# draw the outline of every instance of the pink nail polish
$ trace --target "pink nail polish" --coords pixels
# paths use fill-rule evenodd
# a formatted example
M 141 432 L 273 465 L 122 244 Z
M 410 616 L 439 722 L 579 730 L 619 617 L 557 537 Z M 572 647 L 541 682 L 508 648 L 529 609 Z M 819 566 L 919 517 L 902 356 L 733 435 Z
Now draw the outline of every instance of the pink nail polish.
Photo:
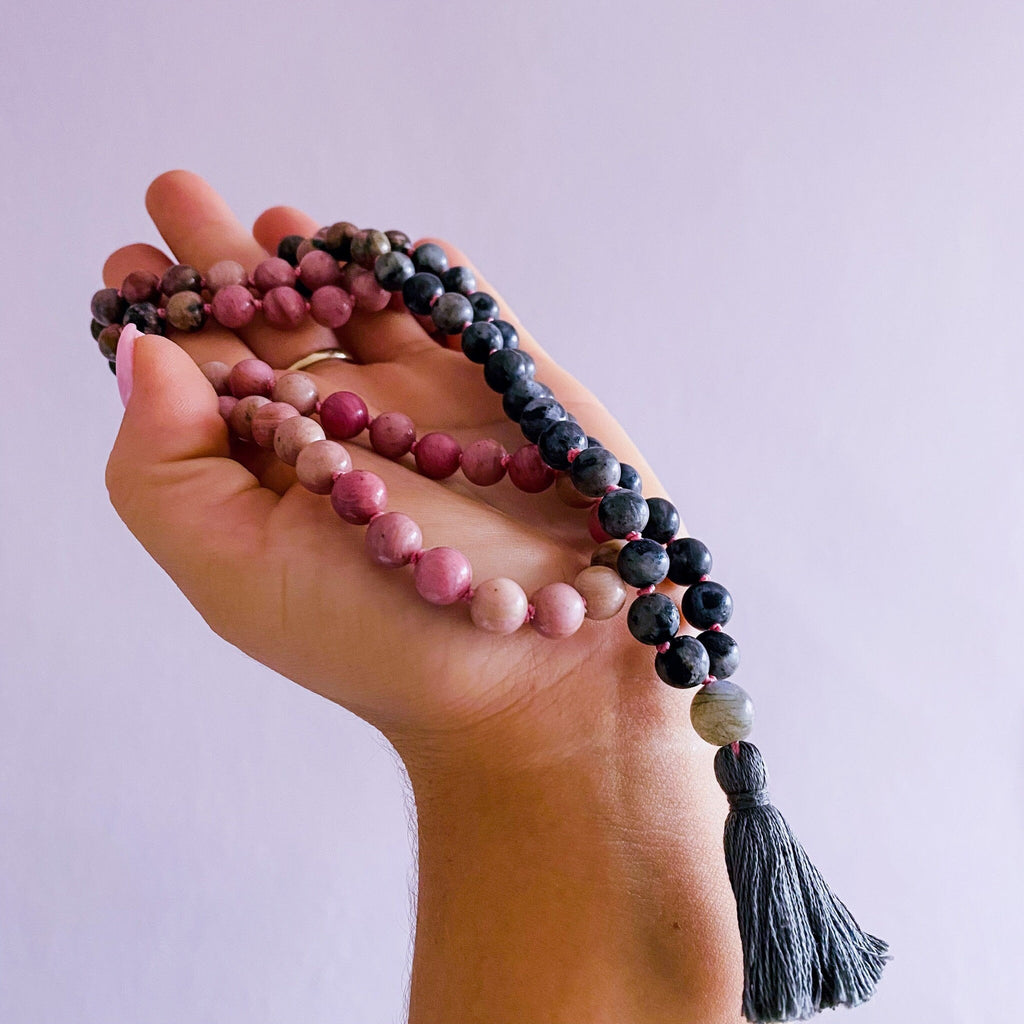
M 119 337 L 116 349 L 116 377 L 123 406 L 127 406 L 132 390 L 132 381 L 134 361 L 134 347 L 136 338 L 142 334 L 134 324 L 128 323 L 123 329 Z

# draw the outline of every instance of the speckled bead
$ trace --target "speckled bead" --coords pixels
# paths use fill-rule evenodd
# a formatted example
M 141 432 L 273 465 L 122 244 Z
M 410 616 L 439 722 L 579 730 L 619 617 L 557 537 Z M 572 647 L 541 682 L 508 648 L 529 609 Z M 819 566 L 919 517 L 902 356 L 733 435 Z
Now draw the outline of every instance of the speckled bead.
M 340 280 L 340 269 L 337 261 L 327 252 L 315 249 L 302 257 L 298 265 L 298 279 L 312 291 L 327 285 L 337 285 Z
M 247 288 L 237 284 L 228 284 L 219 289 L 213 296 L 210 303 L 212 316 L 221 325 L 232 330 L 246 327 L 253 321 L 256 311 L 255 300 Z
M 609 488 L 618 486 L 620 477 L 620 463 L 612 452 L 602 447 L 589 447 L 589 441 L 588 445 L 572 463 L 569 470 L 574 485 L 580 493 L 595 498 L 601 498 Z
M 264 361 L 254 358 L 242 359 L 232 367 L 229 376 L 229 385 L 231 393 L 238 398 L 257 394 L 270 397 L 275 381 L 274 369 Z
M 669 650 L 658 652 L 655 658 L 655 671 L 666 684 L 678 688 L 691 688 L 704 682 L 709 674 L 709 660 L 707 651 L 697 639 L 689 635 L 678 635 L 669 640 Z
M 740 649 L 734 638 L 720 630 L 707 630 L 699 634 L 696 639 L 706 648 L 710 660 L 708 674 L 720 679 L 727 678 L 735 673 L 740 663 Z
M 445 252 L 442 247 L 434 243 L 423 243 L 411 252 L 411 257 L 417 272 L 428 272 L 438 277 L 449 269 L 449 263 Z
M 203 286 L 203 279 L 200 271 L 191 265 L 183 264 L 179 264 L 169 267 L 160 278 L 159 290 L 164 296 L 171 297 L 178 293 L 187 291 L 201 293 Z
M 417 272 L 405 281 L 402 287 L 402 295 L 405 305 L 412 313 L 423 316 L 429 315 L 432 306 L 444 293 L 444 289 L 439 277 L 435 274 L 426 272 Z
M 345 447 L 335 441 L 325 439 L 316 441 L 304 447 L 299 454 L 295 464 L 296 473 L 299 481 L 306 489 L 316 494 L 331 494 L 334 481 L 337 477 L 350 471 L 352 467 L 350 455 Z
M 349 261 L 351 254 L 351 243 L 352 239 L 359 229 L 354 223 L 342 221 L 330 225 L 324 232 L 323 241 L 326 249 L 338 260 Z
M 441 546 L 427 549 L 417 561 L 414 570 L 414 583 L 418 593 L 432 605 L 449 605 L 461 599 L 471 587 L 472 573 L 470 562 L 463 553 L 454 548 Z
M 712 558 L 709 549 L 700 541 L 692 537 L 680 537 L 667 544 L 666 549 L 670 559 L 670 566 L 668 576 L 671 581 L 682 586 L 688 586 L 699 581 L 701 577 L 710 573 L 712 566 Z
M 534 371 L 531 360 L 521 350 L 502 348 L 491 353 L 484 364 L 484 378 L 487 385 L 493 390 L 502 394 L 516 381 L 530 378 Z
M 392 251 L 378 257 L 374 264 L 373 272 L 377 283 L 383 288 L 390 292 L 396 292 L 401 291 L 403 284 L 416 272 L 411 259 L 402 252 Z
M 142 333 L 151 334 L 160 334 L 163 330 L 163 322 L 154 304 L 147 302 L 129 304 L 123 316 L 123 325 L 134 324 Z
M 328 436 L 340 440 L 347 440 L 355 437 L 367 427 L 369 420 L 369 414 L 366 404 L 360 396 L 352 392 L 338 391 L 327 396 L 320 404 L 319 413 L 321 422 Z
M 690 709 L 691 722 L 698 735 L 710 744 L 721 747 L 746 738 L 752 730 L 754 715 L 753 701 L 745 690 L 730 680 L 716 680 L 701 688 L 694 696 Z
M 462 333 L 461 340 L 462 351 L 470 361 L 480 364 L 486 364 L 491 354 L 503 348 L 503 341 L 499 330 L 491 322 L 481 321 L 468 325 Z
M 463 295 L 457 292 L 445 291 L 431 308 L 430 314 L 434 324 L 441 333 L 448 335 L 460 334 L 466 327 L 472 323 L 473 311 L 468 299 Z
M 205 277 L 206 286 L 211 293 L 215 294 L 224 288 L 230 286 L 238 286 L 245 287 L 248 283 L 248 276 L 244 267 L 235 260 L 222 260 L 213 264 L 207 271 Z
M 395 230 L 388 230 L 384 232 L 389 241 L 392 251 L 400 253 L 408 256 L 412 249 L 412 242 L 408 235 L 401 231 Z
M 596 499 L 582 494 L 577 490 L 572 482 L 571 476 L 567 473 L 559 473 L 555 481 L 555 492 L 560 500 L 569 507 L 579 509 L 588 508 Z
M 599 545 L 612 539 L 610 534 L 602 527 L 600 520 L 600 502 L 595 502 L 592 506 L 588 516 L 587 527 L 590 535 Z
M 548 465 L 557 470 L 566 471 L 570 469 L 571 463 L 568 456 L 570 451 L 581 452 L 587 448 L 586 433 L 577 422 L 567 419 L 553 424 L 540 435 L 537 442 L 541 456 Z M 515 350 L 511 350 L 511 354 L 518 354 Z
M 278 330 L 294 330 L 302 324 L 306 317 L 307 310 L 306 301 L 294 287 L 280 286 L 269 290 L 263 297 L 262 313 L 267 324 Z
M 542 433 L 553 424 L 567 418 L 566 411 L 562 405 L 553 398 L 537 398 L 526 404 L 519 418 L 520 429 L 526 438 L 530 441 L 536 442 Z
M 553 392 L 548 386 L 532 378 L 523 378 L 512 383 L 504 393 L 502 397 L 502 406 L 506 416 L 514 422 L 519 422 L 527 405 L 536 399 L 553 397 Z
M 296 278 L 295 269 L 285 260 L 278 257 L 270 257 L 259 263 L 253 271 L 253 282 L 255 286 L 262 295 L 276 287 L 286 286 L 290 287 L 294 285 Z
M 350 319 L 354 306 L 353 297 L 341 287 L 328 285 L 315 290 L 310 297 L 310 315 L 319 324 L 333 329 L 341 327 Z
M 387 491 L 385 483 L 378 475 L 368 471 L 354 470 L 337 477 L 331 489 L 331 504 L 337 514 L 345 521 L 357 525 L 365 525 L 374 515 L 385 512 L 387 500 Z
M 160 296 L 160 279 L 153 273 L 146 271 L 135 271 L 128 274 L 124 279 L 121 285 L 121 296 L 128 305 L 140 303 L 158 303 Z
M 417 467 L 421 474 L 431 479 L 444 479 L 453 475 L 459 467 L 462 454 L 461 447 L 454 437 L 442 432 L 429 432 L 421 437 L 417 443 L 414 455 Z
M 719 583 L 709 580 L 695 583 L 688 588 L 683 595 L 681 603 L 682 613 L 688 623 L 698 629 L 705 630 L 716 624 L 724 626 L 732 616 L 733 608 L 733 601 L 727 589 Z
M 128 304 L 118 293 L 117 288 L 106 288 L 98 291 L 92 296 L 91 307 L 92 317 L 103 326 L 114 325 L 122 325 L 122 320 Z
M 262 395 L 250 394 L 239 398 L 237 403 L 231 411 L 229 419 L 229 424 L 234 433 L 242 440 L 252 442 L 252 420 L 258 409 L 269 403 L 270 399 Z
M 670 501 L 660 496 L 647 499 L 649 511 L 649 519 L 642 532 L 644 537 L 654 540 L 662 544 L 669 543 L 678 531 L 680 524 L 680 517 L 677 509 Z
M 618 538 L 612 538 L 604 541 L 597 546 L 591 555 L 591 565 L 600 565 L 609 567 L 617 572 L 617 562 L 619 554 L 628 541 Z
M 631 587 L 640 588 L 656 585 L 666 578 L 669 564 L 669 558 L 663 546 L 654 540 L 643 538 L 627 542 L 619 554 L 616 568 L 622 579 Z
M 503 461 L 507 454 L 505 448 L 494 439 L 482 438 L 469 444 L 462 453 L 461 466 L 463 474 L 469 482 L 481 486 L 491 486 L 503 479 L 507 471 Z
M 488 293 L 478 291 L 470 293 L 468 297 L 473 308 L 475 321 L 494 321 L 500 316 L 500 307 L 496 300 Z
M 595 620 L 605 620 L 617 615 L 624 605 L 628 594 L 628 588 L 615 570 L 606 566 L 598 565 L 591 565 L 581 571 L 573 581 L 573 585 L 586 601 L 586 617 Z
M 634 638 L 645 644 L 656 645 L 670 641 L 677 633 L 680 625 L 680 613 L 674 602 L 664 594 L 657 592 L 639 595 L 631 604 L 627 614 L 627 625 Z
M 392 459 L 397 459 L 408 453 L 415 438 L 415 426 L 410 418 L 402 412 L 384 412 L 372 420 L 369 430 L 369 436 L 372 447 L 379 454 Z
M 538 493 L 544 491 L 554 483 L 555 472 L 544 463 L 535 444 L 526 444 L 519 448 L 512 456 L 506 467 L 510 481 L 519 489 L 527 493 Z
M 633 490 L 638 493 L 642 492 L 642 479 L 636 469 L 627 463 L 620 463 L 620 477 L 619 486 L 625 489 Z
M 519 349 L 519 336 L 514 326 L 506 320 L 496 318 L 493 322 L 502 335 L 505 348 L 514 349 Z
M 476 291 L 476 280 L 474 274 L 468 267 L 457 266 L 450 268 L 440 275 L 442 282 L 447 292 L 456 292 L 464 296 L 468 296 Z M 470 306 L 471 313 L 470 320 L 473 320 L 472 306 Z
M 606 493 L 597 506 L 597 513 L 602 528 L 612 537 L 624 538 L 631 532 L 641 532 L 647 521 L 649 513 L 648 506 L 641 494 L 629 489 L 620 488 Z
M 282 402 L 272 401 L 257 410 L 252 419 L 251 428 L 252 440 L 262 447 L 267 448 L 273 448 L 275 431 L 286 419 L 298 417 L 299 413 L 291 406 Z
M 397 568 L 407 564 L 412 556 L 422 548 L 422 533 L 418 524 L 409 516 L 400 512 L 388 512 L 374 518 L 369 523 L 365 537 L 365 548 L 370 558 L 375 564 L 388 568 Z
M 325 434 L 320 424 L 306 416 L 296 416 L 282 422 L 274 432 L 273 446 L 278 458 L 287 465 L 295 466 L 299 455 L 304 448 L 318 441 L 325 439 Z
M 476 587 L 470 602 L 470 612 L 473 623 L 479 628 L 488 632 L 507 635 L 519 629 L 525 622 L 528 609 L 528 599 L 521 586 L 513 580 L 505 577 L 497 577 L 485 581 Z
M 374 229 L 358 230 L 352 239 L 350 250 L 351 260 L 368 270 L 372 269 L 377 258 L 389 252 L 391 248 L 389 239 L 384 232 Z
M 200 369 L 211 385 L 219 396 L 231 395 L 230 382 L 231 367 L 227 364 L 220 361 L 209 361 L 201 364 Z
M 102 328 L 98 334 L 96 339 L 99 348 L 104 357 L 109 360 L 114 360 L 116 357 L 116 349 L 123 326 L 118 324 L 113 324 Z
M 184 290 L 172 295 L 167 301 L 165 309 L 165 316 L 168 323 L 176 329 L 191 332 L 199 331 L 205 325 L 207 318 L 204 301 L 200 293 Z
M 386 308 L 391 299 L 391 293 L 380 286 L 371 272 L 364 269 L 350 279 L 349 286 L 357 309 L 367 312 L 376 313 Z
M 580 627 L 584 621 L 586 609 L 583 597 L 573 586 L 563 582 L 555 582 L 543 586 L 532 595 L 531 602 L 534 606 L 533 626 L 542 636 L 552 639 L 558 639 L 573 635 Z
M 285 402 L 293 406 L 302 416 L 309 416 L 315 411 L 318 398 L 318 392 L 316 382 L 309 374 L 299 371 L 292 371 L 285 373 L 277 379 L 272 390 L 272 400 L 278 402 Z

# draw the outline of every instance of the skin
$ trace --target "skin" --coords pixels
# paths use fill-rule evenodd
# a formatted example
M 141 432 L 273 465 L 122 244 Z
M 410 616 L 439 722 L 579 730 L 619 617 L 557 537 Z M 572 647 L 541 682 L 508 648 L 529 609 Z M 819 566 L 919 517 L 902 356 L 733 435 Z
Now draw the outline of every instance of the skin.
M 656 679 L 652 651 L 629 636 L 624 611 L 608 622 L 586 621 L 574 637 L 548 641 L 529 627 L 499 638 L 474 628 L 464 607 L 431 607 L 414 592 L 409 571 L 374 566 L 363 552 L 363 530 L 340 522 L 326 497 L 308 493 L 270 452 L 230 439 L 213 392 L 196 364 L 257 356 L 280 368 L 313 351 L 340 345 L 360 362 L 321 361 L 310 370 L 322 394 L 349 389 L 365 397 L 372 415 L 392 409 L 408 413 L 422 433 L 447 430 L 464 445 L 479 437 L 495 437 L 511 452 L 525 442 L 474 364 L 431 338 L 408 313 L 391 310 L 356 316 L 338 332 L 314 324 L 283 334 L 258 323 L 236 333 L 211 324 L 198 335 L 144 336 L 136 341 L 133 392 L 105 471 L 111 501 L 123 521 L 218 635 L 274 670 L 358 715 L 385 735 L 405 764 L 416 801 L 419 844 L 416 938 L 408 998 L 410 1024 L 624 1024 L 741 1022 L 742 954 L 721 843 L 726 802 L 713 777 L 714 749 L 696 737 L 688 720 L 692 691 L 673 690 Z M 425 546 L 454 545 L 470 558 L 475 583 L 500 575 L 514 578 L 530 594 L 552 580 L 572 581 L 594 550 L 584 511 L 569 509 L 553 492 L 522 494 L 507 481 L 482 489 L 457 476 L 438 483 L 372 452 L 364 436 L 346 443 L 356 468 L 373 470 L 387 482 L 389 508 L 407 512 L 421 525 Z M 130 270 L 161 272 L 174 261 L 206 268 L 218 259 L 235 258 L 251 271 L 286 234 L 312 235 L 321 225 L 296 208 L 272 206 L 247 230 L 205 180 L 181 170 L 161 174 L 148 188 L 145 204 L 171 255 L 139 243 L 114 251 L 103 268 L 106 286 L 117 286 Z M 496 296 L 544 380 L 586 429 L 640 471 L 647 497 L 667 494 L 643 456 L 598 399 L 546 354 L 477 270 L 478 287 Z M 472 262 L 446 241 L 452 265 Z M 682 590 L 667 582 L 658 588 L 678 600 Z

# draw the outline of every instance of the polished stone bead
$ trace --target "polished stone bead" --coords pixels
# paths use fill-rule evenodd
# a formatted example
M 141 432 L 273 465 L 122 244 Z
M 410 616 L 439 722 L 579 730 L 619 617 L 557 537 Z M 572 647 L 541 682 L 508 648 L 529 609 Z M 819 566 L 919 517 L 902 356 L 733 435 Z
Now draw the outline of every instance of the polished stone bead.
M 95 319 L 92 319 L 90 326 L 91 333 L 94 340 L 98 341 L 101 333 L 104 328 L 104 325 Z
M 571 463 L 568 456 L 570 451 L 581 452 L 587 448 L 586 433 L 579 424 L 568 419 L 551 424 L 539 437 L 537 443 L 543 460 L 554 469 L 565 471 L 570 469 Z M 515 349 L 512 354 L 518 354 Z
M 671 599 L 661 593 L 655 592 L 638 596 L 630 605 L 627 615 L 627 625 L 634 638 L 644 644 L 655 645 L 669 641 L 678 631 L 680 624 L 679 610 Z
M 285 260 L 278 257 L 270 257 L 259 263 L 253 271 L 253 283 L 261 295 L 276 287 L 285 286 L 294 286 L 296 279 L 295 269 Z
M 112 324 L 102 328 L 96 339 L 100 350 L 104 357 L 111 360 L 116 358 L 116 350 L 120 335 L 123 329 L 122 325 L 116 324 Z
M 446 291 L 459 293 L 464 296 L 468 296 L 476 291 L 476 280 L 472 271 L 468 267 L 458 266 L 450 268 L 441 275 L 441 279 Z
M 510 349 L 519 349 L 519 336 L 514 326 L 506 320 L 500 319 L 494 319 L 493 323 L 500 330 L 504 343 L 504 347 Z
M 230 377 L 231 367 L 226 363 L 214 360 L 206 362 L 200 365 L 200 369 L 215 391 L 220 396 L 226 396 L 231 394 L 230 383 Z
M 460 600 L 471 587 L 472 573 L 470 562 L 463 553 L 454 548 L 441 546 L 427 549 L 417 561 L 414 570 L 414 585 L 423 598 L 434 605 L 448 605 Z
M 449 335 L 460 334 L 469 325 L 473 323 L 473 311 L 468 299 L 463 295 L 456 292 L 446 291 L 438 299 L 431 308 L 430 314 L 434 324 L 441 333 Z
M 170 267 L 166 270 L 160 280 L 159 289 L 163 295 L 169 297 L 184 291 L 201 293 L 203 286 L 203 280 L 200 271 L 191 265 L 183 264 L 178 264 Z
M 272 400 L 279 402 L 285 402 L 291 405 L 303 416 L 309 416 L 315 411 L 318 398 L 318 390 L 314 378 L 308 374 L 300 371 L 292 371 L 285 373 L 277 379 L 272 390 Z
M 332 328 L 342 327 L 350 319 L 354 305 L 354 301 L 351 295 L 342 288 L 335 286 L 324 286 L 313 292 L 310 298 L 310 315 L 320 325 Z
M 142 333 L 151 334 L 161 334 L 163 330 L 163 322 L 157 311 L 157 307 L 147 301 L 128 306 L 123 316 L 123 325 L 134 324 Z
M 480 364 L 486 364 L 491 353 L 503 349 L 503 342 L 500 332 L 493 323 L 485 321 L 473 323 L 466 327 L 461 336 L 461 346 L 464 353 L 470 361 Z
M 733 637 L 720 630 L 708 630 L 699 634 L 696 639 L 706 648 L 710 661 L 709 674 L 719 679 L 727 678 L 735 673 L 739 666 L 740 660 L 739 646 Z
M 226 421 L 230 423 L 230 417 L 240 400 L 230 395 L 218 395 L 218 410 L 222 418 Z
M 402 287 L 402 296 L 406 306 L 412 313 L 423 316 L 429 315 L 432 306 L 444 293 L 444 289 L 439 277 L 435 273 L 425 272 L 417 272 L 405 281 Z
M 599 447 L 593 448 L 589 446 L 575 459 L 570 468 L 570 472 L 574 485 L 581 494 L 596 498 L 603 496 L 609 488 L 618 486 L 620 479 L 620 463 L 613 453 L 606 449 Z
M 424 243 L 413 250 L 411 257 L 417 272 L 427 272 L 438 277 L 449 269 L 448 259 L 443 249 L 439 245 L 432 243 Z
M 336 478 L 331 491 L 331 503 L 336 513 L 344 520 L 355 525 L 365 525 L 376 514 L 385 511 L 387 500 L 387 490 L 384 481 L 371 471 L 353 470 Z
M 254 319 L 256 312 L 255 300 L 247 288 L 237 284 L 223 286 L 214 294 L 210 303 L 212 316 L 221 325 L 233 330 L 248 326 Z
M 233 285 L 244 287 L 248 284 L 248 275 L 245 269 L 239 262 L 232 260 L 222 260 L 215 263 L 207 270 L 205 278 L 206 286 L 212 295 L 224 288 Z
M 474 319 L 478 321 L 496 321 L 500 313 L 500 308 L 498 303 L 490 294 L 478 291 L 471 293 L 468 297 L 474 309 Z
M 502 396 L 502 407 L 507 417 L 514 422 L 519 422 L 525 408 L 531 401 L 541 398 L 553 398 L 553 393 L 550 387 L 532 378 L 524 378 L 511 383 Z
M 304 257 L 311 252 L 316 251 L 321 251 L 321 247 L 317 246 L 312 238 L 304 238 L 297 248 L 295 254 L 297 262 L 297 266 L 300 265 Z
M 624 463 L 620 463 L 620 477 L 619 486 L 625 489 L 631 490 L 640 493 L 642 490 L 642 481 L 640 475 L 631 465 Z
M 191 332 L 200 331 L 207 321 L 207 315 L 203 298 L 198 292 L 185 290 L 175 293 L 167 301 L 165 312 L 167 322 L 176 329 Z
M 320 420 L 328 436 L 336 439 L 345 440 L 355 437 L 367 427 L 369 416 L 367 406 L 361 397 L 353 392 L 337 391 L 327 396 L 321 403 L 319 411 Z
M 505 577 L 497 577 L 484 581 L 475 588 L 470 604 L 470 612 L 473 623 L 480 629 L 497 634 L 510 634 L 520 628 L 525 622 L 528 609 L 528 599 L 521 586 L 513 580 Z
M 746 738 L 752 730 L 754 717 L 753 701 L 745 690 L 730 680 L 717 680 L 703 687 L 695 694 L 690 707 L 691 724 L 698 735 L 708 743 L 721 747 Z
M 275 379 L 273 368 L 264 361 L 254 358 L 242 359 L 232 367 L 229 376 L 229 385 L 232 394 L 238 398 L 257 394 L 267 396 L 271 395 Z
M 586 609 L 582 595 L 571 585 L 563 582 L 553 582 L 542 587 L 532 595 L 531 602 L 534 606 L 533 626 L 542 636 L 552 639 L 559 639 L 573 635 L 580 627 L 584 621 Z
M 390 568 L 396 568 L 408 564 L 410 557 L 422 548 L 422 533 L 418 524 L 409 516 L 400 512 L 387 512 L 373 519 L 368 525 L 364 540 L 366 550 L 370 558 L 375 564 Z
M 484 380 L 491 389 L 502 394 L 517 380 L 526 379 L 532 376 L 532 368 L 520 350 L 502 348 L 491 353 L 484 365 Z
M 411 259 L 402 252 L 391 251 L 378 257 L 375 262 L 373 270 L 376 280 L 380 286 L 390 292 L 396 292 L 401 291 L 404 284 L 415 273 L 415 269 Z
M 705 630 L 716 624 L 724 626 L 730 620 L 733 610 L 733 601 L 727 589 L 719 583 L 710 580 L 694 583 L 685 591 L 681 603 L 682 613 L 688 623 L 698 629 Z
M 274 448 L 274 435 L 277 427 L 287 419 L 300 417 L 298 411 L 287 403 L 272 401 L 258 409 L 252 418 L 251 427 L 252 439 L 260 446 L 266 448 Z
M 666 578 L 669 562 L 669 558 L 663 546 L 654 540 L 644 538 L 630 541 L 623 547 L 619 555 L 616 567 L 619 574 L 626 583 L 635 588 L 643 588 L 657 584 Z
M 273 435 L 273 448 L 278 458 L 287 465 L 294 466 L 302 449 L 325 438 L 325 433 L 321 425 L 308 416 L 295 416 L 280 423 Z
M 539 398 L 531 401 L 525 406 L 519 418 L 520 428 L 523 434 L 528 440 L 536 442 L 542 433 L 553 424 L 567 418 L 565 408 L 553 398 Z
M 298 247 L 304 239 L 302 235 L 292 234 L 284 237 L 278 243 L 276 255 L 285 260 L 292 266 L 297 266 L 298 262 L 297 251 Z
M 384 232 L 389 241 L 392 251 L 400 253 L 408 256 L 412 249 L 412 242 L 408 235 L 401 231 L 395 230 L 388 230 Z
M 591 554 L 590 563 L 594 565 L 606 566 L 614 570 L 618 576 L 617 567 L 618 557 L 622 549 L 629 542 L 620 538 L 611 538 L 599 543 Z
M 631 532 L 641 532 L 647 521 L 649 511 L 646 502 L 641 495 L 630 489 L 619 488 L 605 494 L 597 506 L 597 514 L 602 528 L 612 537 L 624 538 Z
M 348 262 L 351 255 L 351 242 L 358 229 L 354 223 L 343 221 L 330 225 L 324 233 L 324 245 L 334 258 Z
M 281 286 L 270 290 L 263 298 L 262 313 L 267 325 L 279 330 L 294 330 L 300 326 L 306 318 L 307 310 L 306 302 L 294 287 Z
M 544 463 L 535 444 L 526 444 L 519 448 L 512 456 L 507 466 L 508 476 L 513 485 L 527 493 L 538 493 L 553 485 L 556 473 Z
M 372 272 L 360 268 L 359 272 L 350 279 L 349 286 L 357 309 L 372 313 L 380 312 L 387 307 L 391 299 L 391 293 L 380 286 Z
M 124 279 L 121 285 L 121 296 L 128 305 L 142 303 L 158 303 L 160 296 L 160 279 L 153 273 L 146 271 L 135 271 L 128 274 Z
M 479 486 L 493 486 L 506 476 L 506 468 L 502 461 L 507 454 L 505 449 L 498 441 L 488 438 L 481 438 L 469 444 L 462 453 L 461 466 L 463 474 L 468 481 Z
M 605 447 L 602 442 L 592 435 L 588 435 L 588 442 L 590 447 L 595 448 L 603 448 Z
M 116 375 L 116 362 L 113 358 L 108 361 L 108 367 L 112 374 Z
M 599 510 L 600 502 L 594 502 L 588 515 L 587 529 L 594 541 L 600 544 L 612 539 L 601 525 Z
M 604 565 L 591 565 L 581 571 L 572 582 L 586 602 L 586 617 L 595 620 L 605 620 L 614 616 L 621 610 L 628 595 L 628 588 L 615 570 Z
M 309 288 L 311 292 L 320 287 L 339 284 L 341 274 L 338 262 L 327 251 L 313 250 L 302 257 L 298 265 L 298 279 Z
M 371 445 L 377 453 L 392 459 L 397 459 L 408 453 L 415 438 L 415 426 L 412 420 L 404 413 L 392 411 L 383 413 L 373 419 L 370 425 L 369 434 Z
M 697 639 L 689 635 L 677 635 L 667 642 L 670 644 L 668 651 L 658 652 L 655 658 L 655 671 L 665 683 L 678 688 L 691 688 L 704 682 L 709 674 L 709 661 L 708 652 Z
M 665 498 L 655 497 L 647 499 L 649 510 L 649 516 L 648 521 L 642 532 L 644 537 L 652 539 L 662 544 L 668 543 L 677 534 L 680 524 L 680 518 L 677 508 Z
M 588 509 L 596 499 L 582 494 L 573 485 L 571 477 L 568 473 L 562 472 L 557 475 L 555 482 L 555 492 L 559 499 L 568 507 L 578 509 Z
M 373 268 L 377 258 L 390 252 L 390 242 L 385 233 L 374 229 L 357 231 L 352 239 L 350 249 L 350 257 L 352 261 L 369 270 Z
M 128 303 L 120 296 L 116 288 L 106 288 L 98 291 L 94 294 L 91 303 L 91 311 L 93 318 L 103 326 L 114 325 L 121 325 Z
M 295 464 L 298 481 L 308 490 L 317 494 L 330 494 L 336 477 L 351 470 L 352 462 L 347 449 L 336 441 L 324 439 L 315 441 L 301 449 Z
M 252 441 L 252 419 L 261 407 L 270 403 L 270 399 L 262 395 L 256 394 L 247 394 L 237 400 L 237 403 L 231 411 L 228 422 L 231 428 L 240 439 L 246 441 Z
M 709 549 L 700 541 L 692 537 L 681 537 L 671 541 L 666 548 L 670 558 L 669 578 L 672 582 L 682 586 L 688 586 L 699 581 L 701 577 L 711 573 L 712 559 Z
M 422 475 L 431 479 L 444 479 L 453 475 L 459 468 L 462 450 L 456 439 L 443 432 L 429 432 L 421 437 L 417 443 L 414 455 L 417 468 Z

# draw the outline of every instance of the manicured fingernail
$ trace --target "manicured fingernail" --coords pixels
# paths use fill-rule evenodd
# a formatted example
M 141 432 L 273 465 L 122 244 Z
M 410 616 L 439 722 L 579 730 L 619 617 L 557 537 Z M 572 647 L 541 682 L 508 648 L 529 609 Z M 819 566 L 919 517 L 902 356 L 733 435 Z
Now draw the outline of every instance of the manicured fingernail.
M 132 383 L 135 339 L 143 334 L 134 324 L 128 323 L 123 329 L 119 336 L 116 348 L 116 377 L 121 398 L 124 406 L 127 406 L 132 390 Z

